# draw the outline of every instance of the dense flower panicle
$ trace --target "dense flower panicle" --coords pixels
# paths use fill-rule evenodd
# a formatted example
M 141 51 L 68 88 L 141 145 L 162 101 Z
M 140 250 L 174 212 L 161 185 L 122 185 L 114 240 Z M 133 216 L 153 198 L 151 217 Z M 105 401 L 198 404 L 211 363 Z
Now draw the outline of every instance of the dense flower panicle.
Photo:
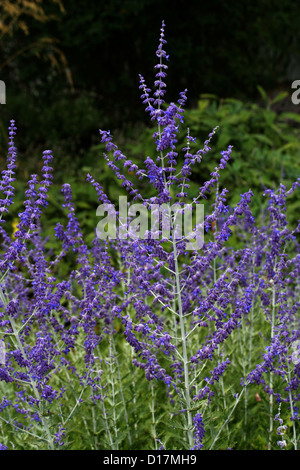
M 106 131 L 100 130 L 101 140 L 106 145 L 106 149 L 108 152 L 113 151 L 113 160 L 110 159 L 108 155 L 104 154 L 104 157 L 106 161 L 108 166 L 114 173 L 119 180 L 123 180 L 121 186 L 125 188 L 133 198 L 134 200 L 138 199 L 142 200 L 143 198 L 130 180 L 121 172 L 116 163 L 120 161 L 123 162 L 123 166 L 128 169 L 128 172 L 138 172 L 140 171 L 137 165 L 132 163 L 131 161 L 126 158 L 118 148 L 112 141 L 112 136 L 110 135 L 110 131 Z M 87 180 L 91 182 L 98 192 L 101 187 L 96 185 L 94 181 L 90 175 L 87 175 Z M 99 192 L 99 199 L 108 203 L 106 195 L 101 196 Z
M 144 77 L 140 74 L 139 76 L 140 80 L 140 85 L 139 87 L 143 92 L 141 96 L 141 97 L 143 104 L 147 104 L 147 106 L 145 109 L 145 111 L 150 113 L 150 116 L 152 116 L 152 112 L 154 111 L 152 104 L 154 100 L 154 98 L 150 96 L 151 90 L 151 89 L 147 87 Z
M 230 145 L 227 150 L 228 151 L 223 151 L 221 152 L 222 158 L 219 166 L 215 168 L 215 171 L 211 173 L 211 179 L 205 182 L 203 186 L 199 189 L 199 196 L 202 198 L 206 198 L 206 192 L 210 193 L 211 191 L 210 187 L 211 188 L 215 187 L 220 177 L 219 171 L 221 168 L 221 170 L 225 169 L 227 163 L 231 156 L 232 148 L 234 148 Z M 210 151 L 210 146 L 209 148 L 207 144 L 204 148 L 205 151 Z
M 88 174 L 86 180 L 88 182 L 94 187 L 97 193 L 98 197 L 98 201 L 104 204 L 111 204 L 111 202 L 105 193 L 104 194 L 103 188 L 98 182 L 97 183 L 93 177 L 92 179 L 92 176 Z
M 52 183 L 53 176 L 52 175 L 53 168 L 50 165 L 53 159 L 52 151 L 51 150 L 47 150 L 43 152 L 43 157 L 44 165 L 42 169 L 42 174 L 44 179 L 40 182 L 38 194 L 39 198 L 37 200 L 37 204 L 43 206 L 43 207 L 47 207 L 48 203 L 47 198 L 47 193 Z
M 2 178 L 0 184 L 0 189 L 3 193 L 5 195 L 5 199 L 0 199 L 0 222 L 2 223 L 6 222 L 2 218 L 3 214 L 8 212 L 9 206 L 13 203 L 14 189 L 11 183 L 16 180 L 14 177 L 15 173 L 17 154 L 17 150 L 15 146 L 14 139 L 15 134 L 17 129 L 15 125 L 15 120 L 10 120 L 9 133 L 8 155 L 7 160 L 7 169 L 2 171 Z
M 164 49 L 164 45 L 167 41 L 164 39 L 165 35 L 164 32 L 165 24 L 163 20 L 162 24 L 158 49 L 157 48 L 156 54 L 160 61 L 155 67 L 156 70 L 158 70 L 155 76 L 156 80 L 154 83 L 156 90 L 154 93 L 154 98 L 155 98 L 153 103 L 157 106 L 157 110 L 156 117 L 159 118 L 161 114 L 160 111 L 161 106 L 164 102 L 163 98 L 165 94 L 166 90 L 166 83 L 162 79 L 166 77 L 167 65 L 163 63 L 163 59 L 168 60 L 169 57 Z
M 198 412 L 193 419 L 194 425 L 194 438 L 195 444 L 193 448 L 190 450 L 201 450 L 204 446 L 202 442 L 205 434 L 205 432 L 202 415 Z
M 43 207 L 47 206 L 47 194 L 51 185 L 52 173 L 51 175 L 52 169 L 49 164 L 52 160 L 52 152 L 47 150 L 43 154 L 44 165 L 42 170 L 44 179 L 41 183 L 39 183 L 37 174 L 32 174 L 31 178 L 28 182 L 29 189 L 25 191 L 26 200 L 24 202 L 25 210 L 19 213 L 20 222 L 14 235 L 15 238 L 6 251 L 0 263 L 0 268 L 4 273 L 8 266 L 21 259 L 27 243 L 35 236 L 39 229 L 38 227 L 42 212 L 41 206 Z

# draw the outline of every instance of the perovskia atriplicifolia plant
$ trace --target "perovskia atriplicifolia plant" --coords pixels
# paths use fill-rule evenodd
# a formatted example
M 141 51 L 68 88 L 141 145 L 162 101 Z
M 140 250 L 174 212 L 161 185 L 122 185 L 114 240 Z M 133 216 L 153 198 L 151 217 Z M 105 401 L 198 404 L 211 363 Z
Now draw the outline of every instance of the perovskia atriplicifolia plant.
M 67 223 L 57 223 L 53 232 L 61 248 L 54 253 L 48 250 L 42 227 L 42 209 L 46 210 L 52 179 L 52 151 L 46 150 L 43 155 L 42 180 L 31 174 L 17 230 L 11 234 L 4 220 L 14 197 L 13 185 L 17 155 L 14 139 L 16 129 L 15 122 L 11 120 L 7 169 L 2 172 L 1 189 L 4 196 L 0 202 L 2 247 L 0 262 L 1 278 L 0 301 L 1 341 L 5 348 L 5 359 L 0 366 L 1 392 L 0 413 L 0 438 L 2 448 L 87 449 L 137 449 L 194 450 L 224 448 L 298 448 L 300 363 L 297 359 L 299 339 L 299 245 L 296 239 L 300 227 L 289 228 L 286 213 L 287 198 L 299 188 L 299 178 L 290 189 L 282 185 L 276 190 L 266 190 L 263 196 L 269 200 L 266 220 L 256 220 L 251 211 L 252 190 L 247 188 L 234 208 L 226 203 L 227 190 L 221 186 L 221 171 L 225 169 L 233 151 L 231 146 L 224 150 L 214 170 L 191 199 L 189 192 L 193 167 L 211 155 L 211 143 L 218 127 L 214 128 L 202 147 L 196 151 L 196 138 L 183 128 L 187 89 L 179 93 L 178 101 L 167 104 L 165 100 L 168 55 L 165 50 L 165 24 L 161 26 L 153 91 L 148 87 L 144 77 L 140 76 L 140 88 L 145 109 L 156 128 L 153 135 L 157 158 L 132 163 L 115 144 L 109 131 L 100 130 L 101 142 L 107 147 L 104 157 L 108 166 L 120 181 L 131 201 L 140 203 L 150 212 L 152 206 L 177 205 L 178 214 L 170 213 L 168 237 L 159 221 L 156 237 L 121 237 L 101 239 L 95 235 L 93 242 L 87 243 L 77 218 L 70 185 L 64 183 L 62 190 Z M 194 208 L 208 199 L 212 202 L 202 221 L 205 235 L 201 249 L 186 249 L 191 239 L 185 234 L 178 238 L 176 218 L 186 203 Z M 100 185 L 90 173 L 86 181 L 95 188 L 99 204 L 112 204 Z M 178 134 L 185 131 L 187 145 L 180 154 L 176 149 Z M 64 262 L 69 268 L 68 275 L 60 279 L 59 268 Z M 259 420 L 259 433 L 253 428 L 254 416 Z

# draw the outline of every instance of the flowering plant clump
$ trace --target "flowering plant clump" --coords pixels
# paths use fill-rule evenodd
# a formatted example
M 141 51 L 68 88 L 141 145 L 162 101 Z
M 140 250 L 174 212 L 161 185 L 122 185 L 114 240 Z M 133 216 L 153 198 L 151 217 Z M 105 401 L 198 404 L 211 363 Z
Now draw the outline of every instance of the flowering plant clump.
M 52 183 L 52 151 L 46 150 L 43 155 L 42 178 L 31 174 L 17 229 L 11 234 L 4 220 L 14 199 L 14 180 L 17 157 L 15 121 L 10 122 L 7 169 L 2 172 L 0 210 L 1 214 L 0 297 L 1 344 L 5 353 L 0 356 L 0 433 L 1 449 L 41 448 L 96 449 L 196 450 L 222 448 L 297 448 L 299 441 L 300 360 L 299 295 L 300 256 L 298 237 L 300 226 L 290 228 L 286 216 L 287 199 L 300 187 L 299 177 L 291 188 L 267 189 L 263 195 L 268 201 L 268 210 L 263 221 L 256 220 L 251 211 L 252 190 L 248 187 L 234 208 L 227 204 L 227 189 L 221 187 L 221 174 L 231 158 L 232 146 L 222 151 L 220 160 L 196 196 L 190 198 L 189 191 L 193 167 L 210 156 L 212 139 L 218 128 L 213 129 L 201 149 L 195 150 L 195 138 L 186 130 L 186 146 L 181 155 L 176 149 L 177 138 L 183 127 L 187 89 L 180 93 L 177 102 L 165 103 L 168 54 L 165 50 L 165 26 L 162 22 L 155 69 L 154 90 L 149 88 L 144 77 L 140 76 L 141 97 L 146 110 L 156 127 L 153 137 L 157 155 L 156 161 L 148 156 L 138 164 L 126 157 L 114 142 L 109 131 L 100 130 L 101 141 L 106 147 L 104 158 L 132 201 L 138 202 L 150 218 L 153 205 L 167 212 L 168 232 L 158 217 L 155 233 L 148 231 L 141 237 L 131 218 L 125 222 L 117 211 L 123 230 L 114 237 L 99 237 L 96 230 L 92 243 L 87 243 L 77 218 L 70 185 L 64 183 L 62 190 L 67 221 L 56 224 L 53 232 L 60 249 L 49 251 L 42 227 L 42 212 L 47 209 L 49 189 Z M 194 211 L 209 197 L 214 200 L 210 210 L 190 233 L 178 234 L 176 221 L 187 205 Z M 111 202 L 96 179 L 88 173 L 86 183 L 94 187 L 99 203 L 111 208 Z M 68 265 L 68 275 L 60 276 L 60 265 Z M 280 405 L 280 428 L 276 425 Z M 201 230 L 206 234 L 198 244 Z

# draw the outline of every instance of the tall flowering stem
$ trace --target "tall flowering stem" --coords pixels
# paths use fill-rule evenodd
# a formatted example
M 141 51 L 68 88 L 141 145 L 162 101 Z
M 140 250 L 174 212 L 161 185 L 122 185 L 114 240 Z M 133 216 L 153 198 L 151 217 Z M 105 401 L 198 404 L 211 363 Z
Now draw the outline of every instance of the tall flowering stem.
M 245 217 L 245 222 L 251 228 L 254 222 L 249 206 L 252 194 L 251 190 L 241 196 L 241 202 L 214 233 L 214 240 L 203 246 L 203 254 L 196 249 L 187 254 L 187 234 L 178 237 L 176 222 L 188 200 L 189 178 L 194 165 L 199 164 L 204 156 L 211 150 L 210 143 L 217 129 L 211 132 L 202 149 L 193 153 L 192 146 L 196 141 L 187 129 L 185 154 L 181 163 L 175 147 L 183 120 L 187 89 L 181 92 L 177 104 L 171 102 L 168 106 L 164 101 L 166 86 L 164 81 L 168 67 L 164 62 L 168 57 L 164 48 L 165 42 L 163 21 L 157 53 L 160 62 L 155 66 L 154 94 L 140 75 L 141 96 L 152 121 L 156 121 L 157 129 L 153 135 L 157 153 L 157 161 L 147 157 L 144 163 L 145 168 L 135 168 L 137 176 L 141 179 L 147 178 L 157 192 L 153 198 L 144 198 L 125 176 L 122 184 L 134 198 L 138 197 L 149 210 L 154 206 L 163 207 L 173 202 L 176 208 L 173 214 L 169 206 L 165 211 L 169 224 L 169 234 L 165 236 L 162 221 L 158 221 L 157 232 L 160 237 L 148 238 L 134 242 L 124 241 L 124 259 L 131 267 L 130 283 L 126 283 L 127 297 L 120 308 L 119 315 L 125 327 L 125 336 L 139 358 L 133 361 L 137 366 L 144 369 L 148 380 L 161 380 L 175 391 L 179 403 L 181 416 L 186 416 L 186 440 L 190 449 L 193 445 L 193 411 L 199 402 L 212 399 L 213 392 L 210 388 L 222 376 L 230 362 L 228 358 L 213 368 L 207 386 L 194 393 L 195 381 L 202 382 L 204 365 L 218 354 L 219 346 L 240 324 L 240 317 L 251 308 L 252 289 L 250 285 L 238 298 L 236 288 L 242 277 L 241 270 L 246 270 L 252 259 L 252 254 L 250 249 L 231 255 L 241 257 L 240 267 L 233 270 L 230 258 L 218 267 L 224 271 L 218 279 L 215 275 L 211 280 L 209 272 L 212 265 L 216 267 L 216 260 L 220 257 L 231 234 L 230 226 L 238 225 L 240 217 Z M 132 168 L 132 162 L 128 160 L 113 142 L 109 131 L 100 130 L 101 139 L 110 155 L 105 156 L 108 165 L 120 180 L 119 162 L 125 167 Z M 196 207 L 219 182 L 221 170 L 225 169 L 231 155 L 232 146 L 222 153 L 220 163 L 211 174 L 209 179 L 199 190 L 199 195 L 192 200 Z M 218 218 L 230 211 L 226 203 L 226 189 L 216 195 L 215 211 L 203 221 L 207 232 Z M 199 334 L 211 323 L 213 333 L 204 344 L 199 345 Z M 161 317 L 157 316 L 145 300 L 152 297 L 152 303 L 161 305 Z M 160 350 L 171 361 L 168 373 L 161 363 L 159 357 Z M 231 301 L 237 304 L 231 319 L 227 319 L 227 313 L 221 314 L 228 309 Z M 170 317 L 174 329 L 166 332 L 167 325 L 163 319 Z M 200 295 L 201 289 L 207 289 L 207 277 L 212 284 L 207 295 Z M 127 311 L 129 303 L 134 307 L 136 318 L 131 318 Z M 119 242 L 117 250 L 122 249 Z

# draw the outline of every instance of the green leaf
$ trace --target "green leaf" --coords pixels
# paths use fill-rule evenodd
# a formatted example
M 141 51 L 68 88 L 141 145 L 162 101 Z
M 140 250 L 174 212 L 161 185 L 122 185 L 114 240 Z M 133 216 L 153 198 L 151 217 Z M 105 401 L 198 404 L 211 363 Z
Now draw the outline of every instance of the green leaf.
M 290 94 L 286 91 L 283 91 L 279 93 L 276 97 L 271 100 L 270 104 L 274 104 L 282 100 L 288 96 Z
M 268 98 L 267 97 L 266 91 L 259 85 L 257 85 L 257 88 L 263 100 L 267 102 Z
M 266 136 L 267 135 L 261 134 L 251 134 L 257 141 L 265 143 L 271 147 L 273 146 L 273 141 Z
M 209 104 L 209 100 L 205 99 L 202 99 L 198 101 L 198 108 L 201 114 L 205 109 L 206 109 Z
M 283 112 L 285 113 L 281 113 L 279 117 L 279 120 L 292 120 L 296 122 L 300 122 L 300 114 L 295 113 L 291 112 Z
M 200 94 L 200 98 L 203 99 L 212 99 L 216 100 L 218 99 L 217 95 L 213 94 L 205 93 L 204 94 Z

